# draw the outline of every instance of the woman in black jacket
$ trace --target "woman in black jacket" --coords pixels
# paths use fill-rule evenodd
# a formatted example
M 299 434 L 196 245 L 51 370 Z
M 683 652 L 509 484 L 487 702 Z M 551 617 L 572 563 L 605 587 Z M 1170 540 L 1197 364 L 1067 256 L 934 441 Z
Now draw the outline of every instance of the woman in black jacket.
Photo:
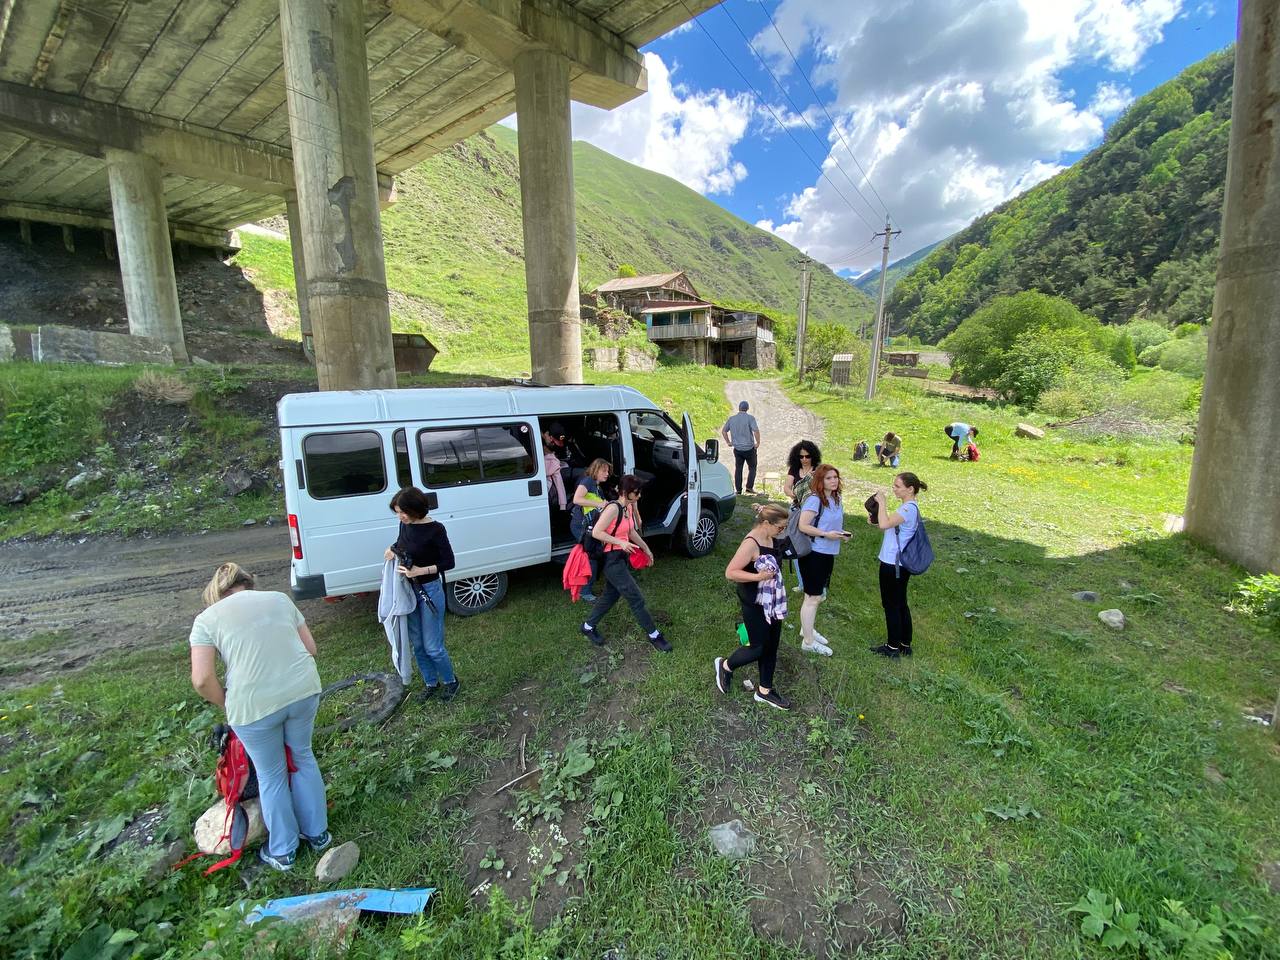
M 399 560 L 398 572 L 408 578 L 418 602 L 408 621 L 409 637 L 419 669 L 426 686 L 417 699 L 424 701 L 438 694 L 442 700 L 452 700 L 460 687 L 444 642 L 445 593 L 442 574 L 455 567 L 455 559 L 445 528 L 429 516 L 427 498 L 422 491 L 412 486 L 401 489 L 392 499 L 390 505 L 401 521 L 397 541 L 384 553 L 384 559 Z

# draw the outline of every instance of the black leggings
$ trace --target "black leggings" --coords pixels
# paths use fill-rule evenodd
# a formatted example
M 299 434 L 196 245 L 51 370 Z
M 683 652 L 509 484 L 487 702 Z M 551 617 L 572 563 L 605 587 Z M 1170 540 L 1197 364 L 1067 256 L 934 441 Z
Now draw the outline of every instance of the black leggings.
M 895 565 L 881 562 L 879 568 L 879 581 L 882 604 L 884 609 L 887 629 L 887 645 L 892 649 L 910 648 L 912 643 L 912 622 L 907 600 L 907 590 L 910 573 L 903 567 L 899 567 L 895 576 Z
M 587 622 L 592 628 L 596 627 L 621 597 L 626 599 L 636 619 L 647 634 L 651 634 L 658 628 L 646 607 L 644 599 L 631 573 L 631 567 L 626 553 L 619 550 L 604 553 L 603 566 L 606 588 L 593 607 Z
M 782 620 L 772 623 L 766 621 L 762 607 L 755 603 L 740 603 L 743 621 L 745 623 L 750 646 L 741 646 L 728 658 L 727 665 L 731 671 L 758 660 L 760 687 L 773 688 L 773 678 L 781 636 Z

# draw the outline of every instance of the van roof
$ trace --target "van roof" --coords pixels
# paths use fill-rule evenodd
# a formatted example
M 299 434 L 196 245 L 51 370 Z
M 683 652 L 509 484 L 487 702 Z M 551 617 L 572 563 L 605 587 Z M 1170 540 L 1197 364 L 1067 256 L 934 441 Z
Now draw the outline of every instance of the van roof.
M 519 415 L 568 415 L 579 413 L 641 409 L 658 410 L 658 406 L 631 387 L 586 385 L 537 387 L 513 386 L 343 391 L 323 391 L 289 394 L 279 399 L 276 417 L 281 428 L 308 426 L 455 419 Z

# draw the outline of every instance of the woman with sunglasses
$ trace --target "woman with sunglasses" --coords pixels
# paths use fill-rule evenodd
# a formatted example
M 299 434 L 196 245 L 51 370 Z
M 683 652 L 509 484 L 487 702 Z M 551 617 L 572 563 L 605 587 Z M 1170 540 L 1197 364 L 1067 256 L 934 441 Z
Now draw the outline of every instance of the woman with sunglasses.
M 798 509 L 809 494 L 813 472 L 822 461 L 820 449 L 813 441 L 801 440 L 792 447 L 788 455 L 787 470 L 783 485 L 783 493 L 792 499 L 792 509 Z M 798 562 L 793 560 L 792 565 L 797 581 L 794 592 L 803 593 L 803 583 Z
M 619 482 L 619 499 L 604 506 L 592 529 L 592 536 L 603 544 L 603 570 L 606 586 L 604 593 L 596 602 L 589 617 L 579 630 L 595 645 L 602 646 L 606 641 L 598 626 L 620 598 L 625 598 L 651 644 L 662 653 L 672 652 L 672 646 L 658 629 L 646 606 L 644 598 L 632 575 L 631 555 L 637 550 L 642 550 L 649 564 L 653 564 L 653 553 L 641 535 L 641 521 L 638 508 L 643 482 L 633 475 L 624 475 Z

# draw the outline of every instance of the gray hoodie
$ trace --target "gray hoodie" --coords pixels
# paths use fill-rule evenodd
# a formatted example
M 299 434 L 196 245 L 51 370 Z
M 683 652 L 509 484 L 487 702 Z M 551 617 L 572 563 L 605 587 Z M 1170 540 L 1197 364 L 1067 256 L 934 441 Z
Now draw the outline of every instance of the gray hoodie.
M 407 617 L 414 612 L 417 601 L 409 581 L 397 572 L 398 559 L 384 561 L 384 565 L 377 612 L 379 621 L 384 627 L 391 650 L 392 662 L 406 687 L 412 679 L 414 660 L 410 643 Z

